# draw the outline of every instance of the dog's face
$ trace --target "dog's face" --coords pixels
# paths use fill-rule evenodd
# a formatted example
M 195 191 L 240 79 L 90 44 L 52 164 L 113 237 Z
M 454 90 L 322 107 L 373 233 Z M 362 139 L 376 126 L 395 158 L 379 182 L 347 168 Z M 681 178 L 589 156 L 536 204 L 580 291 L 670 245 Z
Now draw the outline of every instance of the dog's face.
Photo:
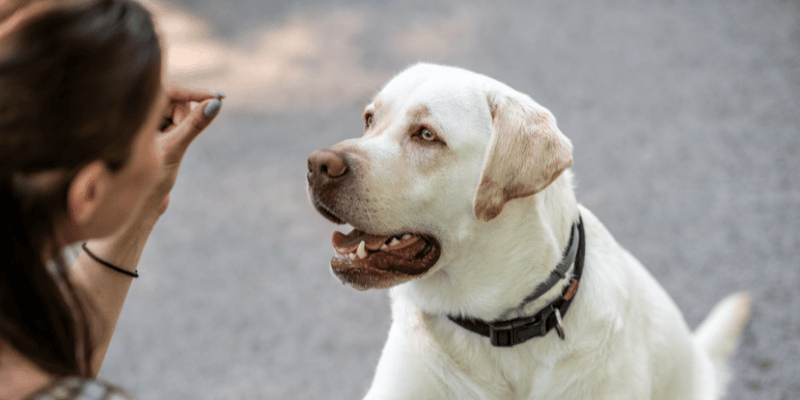
M 543 189 L 571 165 L 571 144 L 558 130 L 551 114 L 528 97 L 484 76 L 455 68 L 421 64 L 406 70 L 388 83 L 364 112 L 364 135 L 315 152 L 309 158 L 308 189 L 311 202 L 322 215 L 338 224 L 350 223 L 355 229 L 347 234 L 334 232 L 333 243 L 336 253 L 331 262 L 334 273 L 343 281 L 358 289 L 385 288 L 431 273 L 442 255 L 458 248 L 471 233 L 499 215 L 507 201 L 531 195 Z

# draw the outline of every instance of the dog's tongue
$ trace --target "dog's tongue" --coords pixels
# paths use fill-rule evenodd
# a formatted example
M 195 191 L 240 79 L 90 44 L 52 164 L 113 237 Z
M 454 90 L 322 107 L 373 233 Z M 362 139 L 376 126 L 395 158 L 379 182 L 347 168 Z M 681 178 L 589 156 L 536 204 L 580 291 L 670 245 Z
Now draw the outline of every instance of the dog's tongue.
M 354 252 L 363 240 L 366 248 L 372 251 L 377 251 L 392 236 L 382 236 L 370 235 L 355 229 L 346 235 L 338 231 L 334 231 L 332 239 L 332 245 L 339 254 L 346 254 Z

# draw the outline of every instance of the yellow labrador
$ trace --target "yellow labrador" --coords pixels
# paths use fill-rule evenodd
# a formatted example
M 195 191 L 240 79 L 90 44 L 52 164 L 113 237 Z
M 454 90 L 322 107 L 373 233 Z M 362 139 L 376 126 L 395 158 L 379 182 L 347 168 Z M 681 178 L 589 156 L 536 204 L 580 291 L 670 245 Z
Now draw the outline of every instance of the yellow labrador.
M 723 397 L 729 376 L 727 361 L 749 316 L 750 299 L 747 294 L 733 295 L 720 303 L 694 334 L 669 296 L 640 263 L 617 243 L 593 213 L 577 203 L 573 189 L 571 142 L 559 130 L 553 115 L 526 95 L 488 77 L 457 68 L 420 63 L 400 73 L 386 85 L 364 112 L 364 135 L 315 152 L 309 157 L 308 192 L 314 207 L 329 220 L 356 228 L 348 233 L 334 232 L 332 270 L 339 279 L 359 290 L 390 287 L 393 322 L 367 399 L 713 399 Z

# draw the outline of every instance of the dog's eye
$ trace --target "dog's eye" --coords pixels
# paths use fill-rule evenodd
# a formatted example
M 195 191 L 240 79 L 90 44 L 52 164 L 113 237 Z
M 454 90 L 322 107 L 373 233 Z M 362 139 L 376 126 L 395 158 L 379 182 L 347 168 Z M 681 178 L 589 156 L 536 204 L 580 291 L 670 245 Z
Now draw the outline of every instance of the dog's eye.
M 427 145 L 442 145 L 446 146 L 446 144 L 439 136 L 429 129 L 423 126 L 417 127 L 415 131 L 410 135 L 410 139 L 417 143 L 422 144 L 423 142 Z
M 425 140 L 428 141 L 433 141 L 437 138 L 436 137 L 430 130 L 423 128 L 420 132 L 420 137 Z
M 373 121 L 373 115 L 371 114 L 367 114 L 365 117 L 365 128 L 369 128 L 372 125 Z

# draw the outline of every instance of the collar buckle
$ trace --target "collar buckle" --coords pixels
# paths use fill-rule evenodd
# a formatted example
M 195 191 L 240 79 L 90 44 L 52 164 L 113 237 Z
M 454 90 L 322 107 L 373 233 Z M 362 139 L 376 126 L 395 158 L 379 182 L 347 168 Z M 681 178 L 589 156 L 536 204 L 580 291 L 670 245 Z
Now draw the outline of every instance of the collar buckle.
M 496 347 L 511 347 L 523 343 L 528 340 L 535 337 L 544 336 L 547 332 L 547 321 L 551 315 L 559 311 L 553 305 L 549 305 L 538 314 L 531 317 L 523 317 L 510 320 L 493 322 L 487 324 L 489 328 L 489 336 L 491 344 Z

